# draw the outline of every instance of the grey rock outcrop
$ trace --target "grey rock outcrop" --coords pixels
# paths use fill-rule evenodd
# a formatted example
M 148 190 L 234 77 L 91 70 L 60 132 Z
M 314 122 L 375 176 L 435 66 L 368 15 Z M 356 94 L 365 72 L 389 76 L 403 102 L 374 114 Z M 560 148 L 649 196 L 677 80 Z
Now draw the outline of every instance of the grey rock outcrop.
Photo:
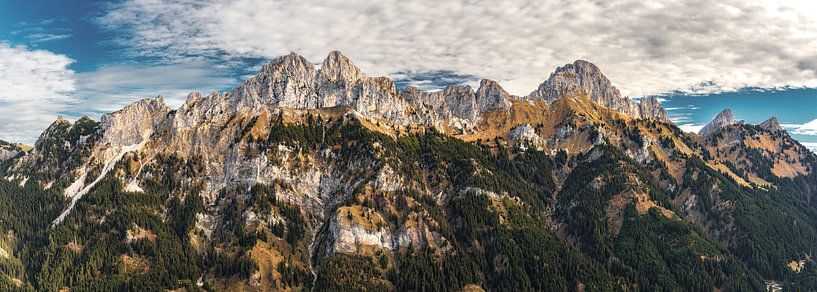
M 17 155 L 21 153 L 21 150 L 15 145 L 8 143 L 4 141 L 0 140 L 0 162 L 10 159 L 17 156 Z
M 772 132 L 783 131 L 783 129 L 780 125 L 776 117 L 772 117 L 758 125 L 764 129 L 768 130 Z
M 639 108 L 640 116 L 643 118 L 649 118 L 661 120 L 668 120 L 668 114 L 666 110 L 661 106 L 659 100 L 655 97 L 645 97 L 640 99 Z
M 171 109 L 165 104 L 162 97 L 159 96 L 154 99 L 143 99 L 135 102 L 122 109 L 102 116 L 100 125 L 103 132 L 103 141 L 113 146 L 126 146 L 138 144 L 148 139 L 157 127 L 164 122 Z
M 480 82 L 480 86 L 476 93 L 476 100 L 479 112 L 482 113 L 500 110 L 510 108 L 513 97 L 502 88 L 496 81 L 485 79 Z
M 700 130 L 698 134 L 702 136 L 708 136 L 716 132 L 721 129 L 726 127 L 730 125 L 736 124 L 731 109 L 725 109 L 719 113 L 711 122 L 706 125 Z

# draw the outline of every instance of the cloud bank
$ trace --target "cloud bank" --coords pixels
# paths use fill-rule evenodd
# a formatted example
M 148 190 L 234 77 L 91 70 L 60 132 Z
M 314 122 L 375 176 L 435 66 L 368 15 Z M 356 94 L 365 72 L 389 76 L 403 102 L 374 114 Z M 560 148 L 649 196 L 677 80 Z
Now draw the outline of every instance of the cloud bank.
M 792 133 L 800 135 L 817 136 L 817 119 L 815 119 L 803 124 L 781 124 L 781 128 L 782 127 Z
M 650 1 L 630 0 L 608 1 L 582 0 L 543 1 L 413 1 L 391 0 L 372 1 L 338 0 L 319 1 L 303 0 L 264 1 L 260 0 L 129 0 L 107 6 L 107 11 L 94 21 L 106 29 L 121 33 L 117 42 L 127 46 L 131 55 L 160 58 L 170 62 L 206 59 L 229 61 L 238 56 L 271 58 L 294 51 L 317 63 L 331 50 L 340 49 L 371 75 L 389 75 L 401 72 L 446 72 L 499 80 L 514 94 L 528 94 L 556 67 L 577 59 L 586 59 L 599 65 L 623 93 L 633 96 L 651 95 L 677 90 L 696 93 L 731 90 L 746 87 L 817 86 L 817 13 L 817 3 L 810 1 Z
M 223 89 L 238 82 L 235 78 L 224 76 L 222 70 L 215 70 L 209 63 L 197 61 L 166 65 L 148 65 L 131 64 L 103 66 L 93 71 L 78 73 L 68 68 L 75 61 L 67 56 L 44 50 L 34 50 L 24 46 L 15 46 L 5 43 L 0 43 L 0 115 L 0 140 L 33 144 L 44 129 L 60 115 L 73 119 L 86 115 L 98 120 L 100 115 L 117 110 L 138 99 L 163 95 L 170 106 L 175 107 L 181 105 L 189 92 L 198 91 L 206 94 L 212 91 Z
M 66 105 L 75 99 L 70 95 L 75 89 L 74 72 L 67 67 L 75 61 L 65 55 L 57 54 L 43 50 L 32 50 L 24 46 L 13 46 L 6 43 L 0 43 L 0 98 L 0 139 L 15 142 L 24 142 L 31 143 L 56 117 L 56 113 L 64 110 Z

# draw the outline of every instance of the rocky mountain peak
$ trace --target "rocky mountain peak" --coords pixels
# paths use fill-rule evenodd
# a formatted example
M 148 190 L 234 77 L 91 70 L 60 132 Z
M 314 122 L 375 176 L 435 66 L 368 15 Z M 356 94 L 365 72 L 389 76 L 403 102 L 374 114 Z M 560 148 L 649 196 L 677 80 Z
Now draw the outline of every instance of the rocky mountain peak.
M 530 98 L 545 99 L 548 103 L 565 96 L 586 96 L 595 101 L 611 101 L 622 98 L 619 91 L 613 86 L 610 81 L 597 66 L 587 61 L 581 60 L 577 60 L 571 64 L 567 64 L 556 69 L 545 82 L 541 83 L 538 89 L 529 95 Z
M 472 87 L 468 85 L 449 85 L 443 91 L 445 101 L 449 108 L 457 117 L 470 120 L 476 119 L 479 113 L 479 109 L 477 107 L 476 94 Z
M 595 64 L 584 60 L 577 60 L 572 63 L 557 68 L 547 80 L 525 98 L 529 100 L 543 100 L 550 104 L 554 101 L 563 97 L 585 97 L 606 107 L 635 118 L 645 118 L 667 120 L 667 115 L 656 98 L 641 99 L 647 103 L 638 104 L 626 97 L 622 97 L 619 91 Z
M 294 73 L 306 71 L 309 72 L 315 72 L 314 65 L 302 56 L 292 52 L 292 53 L 275 58 L 262 68 L 259 73 L 259 77 L 270 75 L 277 75 L 286 76 Z
M 42 143 L 44 141 L 49 137 L 57 133 L 58 132 L 62 132 L 72 125 L 70 121 L 64 117 L 60 115 L 42 132 L 35 143 L 35 147 L 39 147 Z
M 485 79 L 483 79 L 476 93 L 476 101 L 480 112 L 486 112 L 509 108 L 511 105 L 512 96 L 503 89 L 496 81 Z
M 352 86 L 357 84 L 366 78 L 366 75 L 357 67 L 353 64 L 351 60 L 344 55 L 339 51 L 331 51 L 321 65 L 320 73 L 331 82 L 335 84 L 340 84 L 341 82 Z
M 730 125 L 736 124 L 733 114 L 731 110 L 727 108 L 722 111 L 709 123 L 705 126 L 699 131 L 699 135 L 703 136 L 707 136 L 712 134 L 718 130 L 726 127 Z
M 776 117 L 772 117 L 758 125 L 760 126 L 760 127 L 768 130 L 774 132 L 781 131 L 783 130 L 778 121 Z

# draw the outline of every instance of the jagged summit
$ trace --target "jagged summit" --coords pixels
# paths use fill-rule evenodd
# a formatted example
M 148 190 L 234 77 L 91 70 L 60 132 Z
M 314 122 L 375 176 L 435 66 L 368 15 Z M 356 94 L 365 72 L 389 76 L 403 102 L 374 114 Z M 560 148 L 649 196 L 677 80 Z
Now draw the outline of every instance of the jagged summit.
M 783 130 L 778 121 L 776 117 L 772 117 L 758 125 L 760 126 L 760 127 L 773 132 L 781 131 Z
M 354 65 L 350 59 L 349 59 L 339 51 L 331 51 L 323 62 L 320 69 L 321 74 L 331 82 L 335 84 L 338 84 L 342 82 L 352 86 L 356 85 L 366 78 L 366 76 L 359 68 Z
M 513 97 L 503 89 L 499 83 L 492 80 L 484 79 L 480 81 L 480 85 L 476 93 L 477 102 L 480 112 L 494 111 L 507 108 L 511 106 L 511 101 Z
M 637 104 L 627 97 L 622 97 L 619 91 L 595 64 L 584 60 L 578 60 L 572 63 L 557 68 L 547 80 L 525 98 L 529 100 L 543 100 L 549 103 L 566 96 L 579 97 L 584 96 L 604 106 L 633 117 L 667 120 L 667 114 L 655 97 L 643 98 L 641 103 Z
M 707 136 L 712 134 L 718 130 L 726 127 L 730 125 L 736 124 L 731 109 L 726 108 L 722 111 L 709 123 L 705 126 L 699 131 L 699 135 L 703 136 Z
M 478 119 L 481 113 L 510 108 L 514 99 L 533 100 L 545 100 L 548 104 L 564 96 L 586 97 L 606 107 L 633 117 L 666 120 L 667 114 L 656 98 L 644 98 L 639 104 L 621 95 L 597 66 L 587 61 L 579 60 L 558 68 L 538 89 L 526 97 L 518 98 L 507 93 L 496 81 L 482 80 L 476 92 L 468 86 L 452 85 L 439 92 L 423 92 L 410 86 L 398 92 L 393 81 L 385 77 L 374 78 L 368 77 L 347 57 L 338 51 L 331 51 L 318 69 L 303 56 L 293 53 L 274 59 L 260 71 L 258 75 L 241 85 L 231 95 L 238 98 L 246 107 L 278 106 L 299 109 L 312 109 L 324 107 L 348 106 L 368 117 L 395 119 L 400 123 L 443 124 L 449 123 L 437 119 L 446 119 L 452 116 L 472 121 Z M 428 116 L 414 116 L 410 113 L 428 113 Z
M 584 60 L 577 60 L 576 62 L 559 67 L 533 92 L 527 97 L 530 99 L 543 99 L 550 103 L 564 96 L 578 96 L 585 95 L 596 101 L 607 101 L 621 98 L 619 91 L 613 86 L 609 80 L 596 65 Z

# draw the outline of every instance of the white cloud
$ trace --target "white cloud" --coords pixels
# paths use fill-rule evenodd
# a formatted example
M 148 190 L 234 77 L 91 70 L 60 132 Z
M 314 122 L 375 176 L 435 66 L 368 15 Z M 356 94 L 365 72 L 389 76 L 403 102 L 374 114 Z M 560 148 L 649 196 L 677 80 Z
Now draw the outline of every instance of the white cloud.
M 60 115 L 75 119 L 85 115 L 98 119 L 99 115 L 116 110 L 138 99 L 163 95 L 167 103 L 173 107 L 180 106 L 190 91 L 199 91 L 205 94 L 238 83 L 235 79 L 222 76 L 210 63 L 198 61 L 169 65 L 117 65 L 105 66 L 89 72 L 76 73 L 67 67 L 75 61 L 67 56 L 44 50 L 33 50 L 24 46 L 15 46 L 0 42 L 0 103 L 0 139 L 15 142 L 33 144 L 44 129 Z
M 815 1 L 753 1 L 723 0 L 651 1 L 633 0 L 611 1 L 579 0 L 543 1 L 415 1 L 293 0 L 275 1 L 253 0 L 130 0 L 108 6 L 108 11 L 96 20 L 101 26 L 125 35 L 118 42 L 129 47 L 131 55 L 157 57 L 173 61 L 207 58 L 230 62 L 236 56 L 269 58 L 295 51 L 318 63 L 332 49 L 342 50 L 370 75 L 385 75 L 400 72 L 428 72 L 451 70 L 456 73 L 500 80 L 513 94 L 528 94 L 557 66 L 579 59 L 586 59 L 599 65 L 624 94 L 636 96 L 679 90 L 698 93 L 731 90 L 747 86 L 766 88 L 789 86 L 817 86 L 817 13 Z
M 813 152 L 817 153 L 817 142 L 800 142 L 801 144 Z
M 697 133 L 706 125 L 704 124 L 682 124 L 677 126 L 682 130 L 686 132 L 693 133 Z
M 24 46 L 13 46 L 7 43 L 0 42 L 0 139 L 16 142 L 32 143 L 44 128 L 48 126 L 56 117 L 58 112 L 65 108 L 65 105 L 74 100 L 69 94 L 75 90 L 74 72 L 67 67 L 74 61 L 66 56 L 43 50 L 32 50 Z
M 228 86 L 237 83 L 235 79 L 223 76 L 220 70 L 215 70 L 212 65 L 202 61 L 195 61 L 187 63 L 168 65 L 115 65 L 102 67 L 94 71 L 77 74 L 77 96 L 82 98 L 73 107 L 78 113 L 91 115 L 96 118 L 100 114 L 117 110 L 138 99 L 162 95 L 167 103 L 172 107 L 180 106 L 188 94 L 193 91 L 198 91 L 204 94 L 220 90 Z
M 781 124 L 781 128 L 782 127 L 795 134 L 817 136 L 817 119 L 808 122 L 804 124 Z

